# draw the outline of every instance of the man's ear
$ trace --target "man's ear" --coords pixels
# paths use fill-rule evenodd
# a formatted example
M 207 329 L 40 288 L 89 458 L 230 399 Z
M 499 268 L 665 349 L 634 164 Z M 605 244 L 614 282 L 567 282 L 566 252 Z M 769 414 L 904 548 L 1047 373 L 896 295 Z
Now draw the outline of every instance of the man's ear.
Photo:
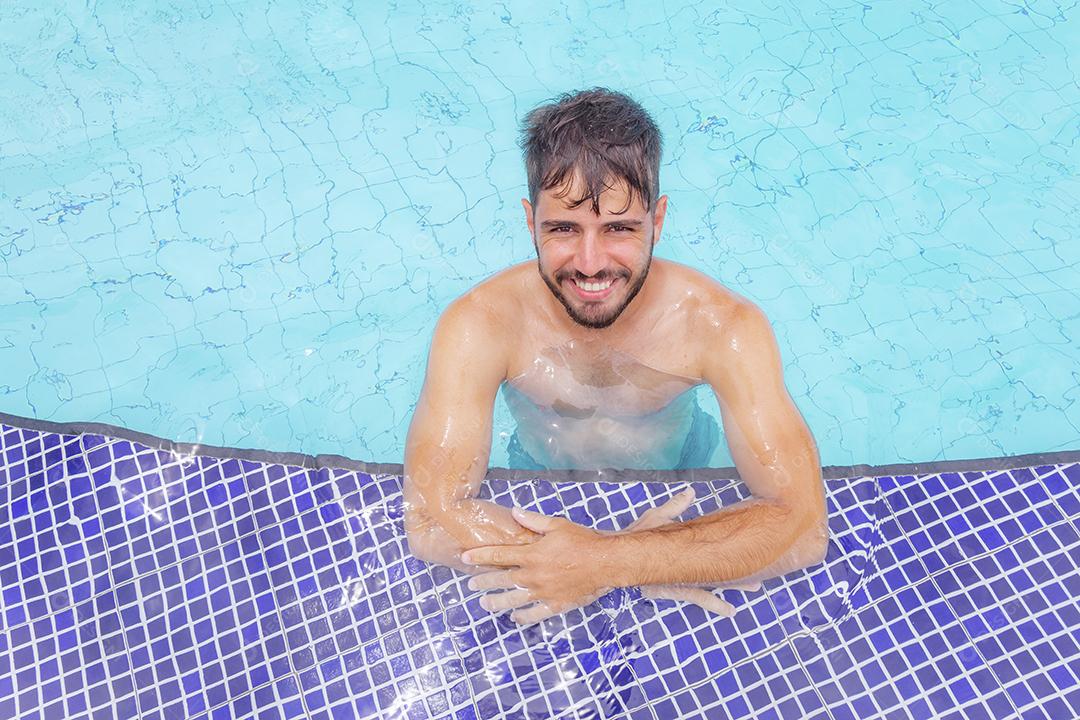
M 659 241 L 666 213 L 668 196 L 663 194 L 657 201 L 654 213 L 654 232 L 653 245 L 655 246 Z
M 526 198 L 522 198 L 522 203 L 526 216 L 526 220 L 530 235 L 535 235 L 534 230 L 534 218 L 533 209 L 530 202 Z

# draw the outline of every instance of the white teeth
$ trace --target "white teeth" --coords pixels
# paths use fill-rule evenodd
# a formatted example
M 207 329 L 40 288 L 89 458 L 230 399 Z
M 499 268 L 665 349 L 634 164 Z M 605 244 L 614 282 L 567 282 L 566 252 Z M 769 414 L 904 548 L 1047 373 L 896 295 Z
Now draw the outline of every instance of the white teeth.
M 583 283 L 577 282 L 578 286 L 587 291 L 594 292 L 606 289 L 613 283 L 610 280 L 604 283 Z

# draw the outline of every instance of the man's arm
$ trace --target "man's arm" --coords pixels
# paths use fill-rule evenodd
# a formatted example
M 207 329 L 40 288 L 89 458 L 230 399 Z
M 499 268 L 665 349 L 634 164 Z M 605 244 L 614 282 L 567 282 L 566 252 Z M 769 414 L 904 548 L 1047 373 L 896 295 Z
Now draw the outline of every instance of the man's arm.
M 761 580 L 823 561 L 828 542 L 826 505 L 818 451 L 810 431 L 786 389 L 782 375 L 782 362 L 771 326 L 763 312 L 749 301 L 741 301 L 730 317 L 721 319 L 706 312 L 701 317 L 700 337 L 718 337 L 702 361 L 702 377 L 711 385 L 719 400 L 726 437 L 740 476 L 755 497 L 728 508 L 689 521 L 652 529 L 605 537 L 608 585 L 628 586 L 664 583 L 717 583 L 738 580 Z
M 493 403 L 499 386 L 506 376 L 508 339 L 494 312 L 473 293 L 468 293 L 452 302 L 439 319 L 432 338 L 424 384 L 407 435 L 404 462 L 404 523 L 411 554 L 420 559 L 474 573 L 483 570 L 462 564 L 457 558 L 463 550 L 483 545 L 525 543 L 537 536 L 514 521 L 509 508 L 475 498 L 487 471 L 491 443 Z

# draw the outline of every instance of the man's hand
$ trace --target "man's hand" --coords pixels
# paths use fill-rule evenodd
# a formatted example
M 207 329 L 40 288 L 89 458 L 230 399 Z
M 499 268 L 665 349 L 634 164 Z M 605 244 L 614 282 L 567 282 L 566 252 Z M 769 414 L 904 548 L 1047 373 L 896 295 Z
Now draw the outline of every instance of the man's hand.
M 604 539 L 602 534 L 561 517 L 553 517 L 516 508 L 513 516 L 522 526 L 542 535 L 538 540 L 524 545 L 479 547 L 462 554 L 461 560 L 466 563 L 510 568 L 475 576 L 469 583 L 469 589 L 516 588 L 508 592 L 485 596 L 480 604 L 487 610 L 503 610 L 516 608 L 536 602 L 535 606 L 513 612 L 510 618 L 520 624 L 531 624 L 546 618 L 590 603 L 612 589 L 601 585 Z
M 503 610 L 517 608 L 539 601 L 539 605 L 512 613 L 512 619 L 523 625 L 590 603 L 611 589 L 597 586 L 598 567 L 587 559 L 593 554 L 588 545 L 598 537 L 658 527 L 670 523 L 693 503 L 695 495 L 691 487 L 662 505 L 647 511 L 624 531 L 599 532 L 583 527 L 563 518 L 551 517 L 514 509 L 515 519 L 525 527 L 546 537 L 554 531 L 555 537 L 544 548 L 546 555 L 536 554 L 531 556 L 532 568 L 542 567 L 548 582 L 554 583 L 554 589 L 566 591 L 559 597 L 532 592 L 535 588 L 524 575 L 515 570 L 498 570 L 477 575 L 468 582 L 471 590 L 514 589 L 509 592 L 486 596 L 480 603 L 487 610 Z M 704 587 L 753 591 L 760 588 L 760 582 L 711 585 L 657 585 L 640 587 L 643 597 L 686 601 L 725 616 L 733 615 L 736 608 Z M 513 560 L 524 556 L 544 538 L 526 546 L 477 548 L 463 556 L 474 562 L 489 565 L 520 565 Z M 570 562 L 574 569 L 568 574 L 580 575 L 583 567 L 586 579 L 575 588 L 567 573 L 559 570 L 559 560 Z

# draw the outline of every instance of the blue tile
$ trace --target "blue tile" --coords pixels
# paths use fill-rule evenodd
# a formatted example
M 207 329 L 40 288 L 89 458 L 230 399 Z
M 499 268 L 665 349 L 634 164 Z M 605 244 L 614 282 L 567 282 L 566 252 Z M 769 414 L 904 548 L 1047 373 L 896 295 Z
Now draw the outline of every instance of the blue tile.
M 1064 520 L 1062 499 L 1076 496 L 1060 473 L 965 474 L 830 481 L 830 557 L 818 568 L 769 581 L 761 592 L 725 594 L 740 609 L 735 618 L 717 618 L 681 603 L 644 601 L 636 590 L 620 591 L 558 620 L 561 632 L 524 629 L 479 608 L 460 575 L 404 555 L 400 479 L 335 469 L 314 469 L 197 457 L 186 463 L 134 443 L 89 434 L 64 441 L 46 434 L 13 449 L 16 467 L 3 488 L 10 514 L 0 513 L 0 571 L 8 647 L 0 646 L 0 709 L 19 716 L 28 683 L 43 710 L 90 715 L 106 698 L 118 714 L 142 712 L 144 717 L 373 717 L 414 692 L 407 716 L 497 717 L 522 712 L 557 715 L 590 708 L 598 714 L 638 716 L 650 703 L 690 718 L 721 710 L 730 717 L 865 717 L 902 706 L 914 713 L 996 718 L 1008 713 L 1009 696 L 1027 694 L 1058 711 L 1074 702 L 1078 648 L 1066 629 L 1080 622 L 1070 599 L 1076 595 L 1076 523 Z M 613 529 L 670 489 L 657 486 L 498 483 L 483 486 L 497 502 L 552 510 Z M 745 488 L 730 483 L 715 492 L 703 482 L 698 511 L 745 498 Z M 98 621 L 89 643 L 84 621 L 70 609 L 81 604 Z M 559 670 L 570 667 L 576 680 L 568 685 Z M 66 604 L 54 605 L 59 591 L 68 593 Z
M 7 691 L 14 696 L 17 709 L 11 716 L 29 713 L 38 708 L 55 708 L 59 701 L 72 712 L 108 712 L 118 717 L 133 717 L 137 715 L 131 669 L 114 605 L 104 597 L 81 603 L 9 632 L 6 647 L 0 647 L 0 658 L 7 657 L 10 666 L 0 660 L 0 704 Z M 78 638 L 79 648 L 61 638 L 70 634 Z

